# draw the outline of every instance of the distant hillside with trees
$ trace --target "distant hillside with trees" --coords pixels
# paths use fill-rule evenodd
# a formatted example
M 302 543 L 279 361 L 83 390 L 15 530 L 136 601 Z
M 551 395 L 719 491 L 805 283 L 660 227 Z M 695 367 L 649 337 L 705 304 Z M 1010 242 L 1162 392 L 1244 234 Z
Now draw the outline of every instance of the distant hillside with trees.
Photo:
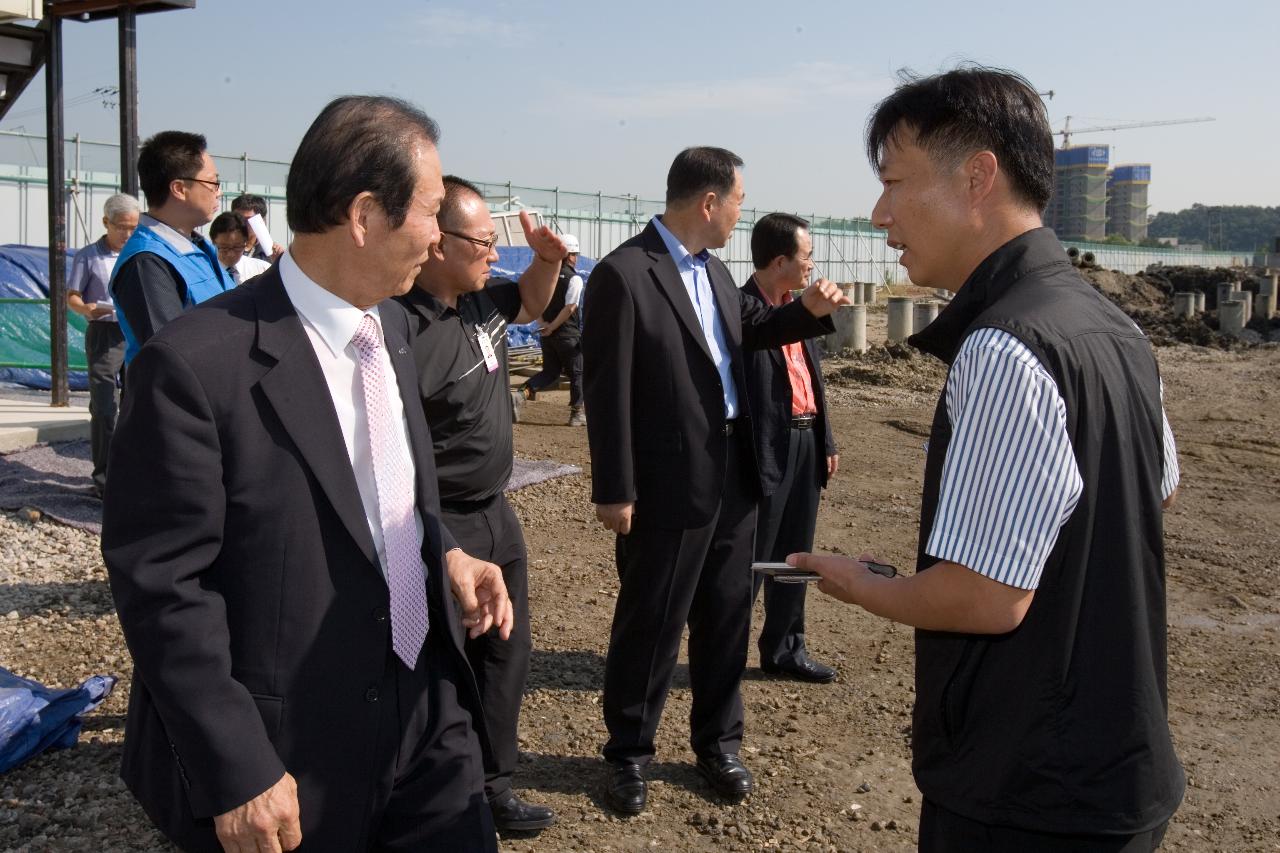
M 1238 251 L 1255 251 L 1273 248 L 1275 239 L 1280 235 L 1280 207 L 1244 206 L 1208 206 L 1196 203 L 1190 208 L 1175 212 L 1161 212 L 1148 224 L 1148 240 L 1159 237 L 1177 237 L 1181 242 L 1204 243 L 1206 248 Z

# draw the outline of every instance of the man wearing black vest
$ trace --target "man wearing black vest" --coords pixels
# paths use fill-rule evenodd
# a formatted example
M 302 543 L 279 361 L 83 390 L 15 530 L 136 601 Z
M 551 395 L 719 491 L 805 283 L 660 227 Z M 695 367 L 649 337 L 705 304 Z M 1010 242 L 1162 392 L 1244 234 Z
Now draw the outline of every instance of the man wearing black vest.
M 553 295 L 538 321 L 543 355 L 543 370 L 528 380 L 521 389 L 525 399 L 534 400 L 537 392 L 557 382 L 563 373 L 570 379 L 570 409 L 569 426 L 585 426 L 586 422 L 582 402 L 582 375 L 581 316 L 578 308 L 582 298 L 583 282 L 575 268 L 579 252 L 578 240 L 574 235 L 566 234 L 560 237 L 570 251 L 561 264 L 561 268 Z
M 928 444 L 916 572 L 906 577 L 882 577 L 860 560 L 795 554 L 793 563 L 822 573 L 821 590 L 916 629 L 916 696 L 912 735 L 914 776 L 923 796 L 919 839 L 921 851 L 1155 850 L 1184 792 L 1184 775 L 1171 743 L 1167 720 L 1165 584 L 1162 509 L 1172 502 L 1178 482 L 1176 451 L 1163 409 L 1160 377 L 1150 344 L 1134 323 L 1080 277 L 1041 217 L 1052 187 L 1053 143 L 1043 103 L 1027 81 L 1009 72 L 973 67 L 906 82 L 877 107 L 868 126 L 867 150 L 884 187 L 872 216 L 916 284 L 955 292 L 951 305 L 909 342 L 951 364 Z

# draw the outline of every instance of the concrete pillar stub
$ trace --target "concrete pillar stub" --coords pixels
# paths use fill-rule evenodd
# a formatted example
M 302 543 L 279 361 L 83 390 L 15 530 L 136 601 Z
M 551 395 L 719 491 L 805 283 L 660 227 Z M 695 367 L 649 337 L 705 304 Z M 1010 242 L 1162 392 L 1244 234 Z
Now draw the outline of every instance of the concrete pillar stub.
M 1236 282 L 1221 282 L 1217 284 L 1216 293 L 1215 308 L 1220 308 L 1221 305 L 1232 298 L 1232 294 L 1237 288 Z
M 863 305 L 856 305 L 848 308 L 849 320 L 851 326 L 849 347 L 858 353 L 864 353 L 868 350 L 867 341 L 867 307 Z
M 888 297 L 888 333 L 887 338 L 889 343 L 901 342 L 911 335 L 913 330 L 913 314 L 914 300 L 909 297 Z
M 851 306 L 841 306 L 832 314 L 832 320 L 836 330 L 827 336 L 828 352 L 837 353 L 854 346 L 856 317 L 855 313 L 861 310 L 864 329 L 863 336 L 865 340 L 865 306 L 855 305 Z
M 1268 320 L 1275 316 L 1277 309 L 1278 290 L 1280 292 L 1280 275 L 1273 271 L 1267 271 L 1270 273 L 1260 278 L 1258 300 L 1255 307 L 1262 318 Z
M 1220 330 L 1223 334 L 1238 337 L 1245 327 L 1245 302 L 1233 299 L 1220 304 L 1218 311 L 1218 315 Z
M 876 299 L 877 285 L 873 282 L 864 282 L 862 285 L 863 294 L 862 295 L 862 303 L 869 306 L 876 304 Z
M 913 331 L 921 331 L 936 319 L 939 309 L 939 305 L 936 301 L 930 300 L 926 300 L 915 303 L 913 310 Z
M 1253 300 L 1254 294 L 1250 291 L 1242 290 L 1233 294 L 1231 299 L 1237 300 L 1243 302 L 1245 307 L 1245 317 L 1244 321 L 1246 325 L 1251 322 L 1253 311 Z
M 1206 299 L 1203 291 L 1198 290 L 1194 292 L 1194 299 L 1195 305 L 1194 309 L 1197 314 L 1204 313 L 1206 304 Z
M 1180 292 L 1174 294 L 1174 316 L 1177 318 L 1192 318 L 1195 314 L 1195 294 L 1191 292 Z

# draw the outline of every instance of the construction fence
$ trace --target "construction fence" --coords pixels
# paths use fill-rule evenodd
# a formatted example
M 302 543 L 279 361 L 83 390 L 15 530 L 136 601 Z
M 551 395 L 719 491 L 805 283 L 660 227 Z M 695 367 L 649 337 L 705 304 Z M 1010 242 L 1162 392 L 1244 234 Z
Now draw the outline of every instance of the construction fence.
M 613 195 L 524 186 L 511 183 L 478 182 L 494 211 L 531 210 L 558 231 L 577 235 L 583 256 L 599 258 L 640 231 L 664 204 L 634 195 Z M 44 136 L 0 130 L 0 242 L 42 246 L 49 243 Z M 887 246 L 884 235 L 865 218 L 838 217 L 803 211 L 790 211 L 810 220 L 814 259 L 821 275 L 838 282 L 902 283 L 907 280 L 894 251 Z M 117 144 L 83 140 L 77 135 L 66 140 L 68 207 L 66 212 L 68 247 L 75 249 L 101 236 L 102 203 L 118 189 L 120 156 Z M 289 242 L 285 213 L 286 162 L 241 154 L 213 154 L 222 181 L 225 207 L 239 193 L 255 193 L 268 201 L 268 225 L 278 243 Z M 1242 253 L 1139 248 L 1097 243 L 1067 243 L 1093 253 L 1101 266 L 1132 273 L 1156 263 L 1170 265 L 1230 266 L 1252 263 L 1252 256 Z M 725 261 L 739 285 L 751 275 L 750 232 L 755 222 L 769 210 L 744 209 L 731 241 L 716 253 Z

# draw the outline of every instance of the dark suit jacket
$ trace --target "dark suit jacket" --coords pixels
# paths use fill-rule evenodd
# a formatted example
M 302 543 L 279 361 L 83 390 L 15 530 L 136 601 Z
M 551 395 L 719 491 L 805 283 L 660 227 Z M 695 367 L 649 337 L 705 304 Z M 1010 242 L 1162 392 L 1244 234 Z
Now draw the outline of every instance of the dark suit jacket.
M 746 390 L 753 413 L 757 455 L 764 495 L 771 495 L 783 479 L 787 462 L 792 402 L 792 391 L 786 361 L 781 348 L 747 352 L 745 356 Z M 801 343 L 807 360 L 816 406 L 816 420 L 814 427 L 823 438 L 824 453 L 818 456 L 816 482 L 825 488 L 828 480 L 826 457 L 838 453 L 825 406 L 825 392 L 816 342 L 810 338 Z M 764 302 L 763 294 L 754 276 L 742 288 L 743 292 Z
M 389 774 L 396 757 L 377 754 L 380 702 L 388 702 L 389 597 L 329 391 L 309 340 L 276 268 L 178 318 L 150 340 L 130 366 L 130 384 L 112 446 L 101 542 L 114 598 L 135 667 L 121 775 L 156 824 L 182 846 L 205 848 L 212 838 L 210 818 L 263 792 L 287 770 L 298 779 L 304 833 L 339 849 L 361 849 L 370 791 Z M 426 526 L 423 548 L 434 612 L 430 631 L 446 631 L 465 674 L 460 615 L 447 589 L 441 555 L 455 544 L 440 522 L 431 440 L 418 399 L 404 311 L 388 301 L 379 308 L 406 413 L 416 465 L 418 504 Z
M 706 524 L 719 507 L 729 444 L 724 434 L 724 397 L 721 381 L 682 279 L 657 229 L 650 223 L 642 233 L 619 246 L 594 268 L 584 294 L 584 392 L 592 466 L 592 502 L 599 503 L 636 502 L 636 513 L 662 527 L 693 528 Z M 726 330 L 741 414 L 749 418 L 739 426 L 751 430 L 751 410 L 743 367 L 743 349 L 771 348 L 834 329 L 830 319 L 816 319 L 798 302 L 776 309 L 740 292 L 724 264 L 714 257 L 707 262 L 710 281 Z M 755 469 L 750 478 L 757 483 L 754 499 L 762 496 Z

